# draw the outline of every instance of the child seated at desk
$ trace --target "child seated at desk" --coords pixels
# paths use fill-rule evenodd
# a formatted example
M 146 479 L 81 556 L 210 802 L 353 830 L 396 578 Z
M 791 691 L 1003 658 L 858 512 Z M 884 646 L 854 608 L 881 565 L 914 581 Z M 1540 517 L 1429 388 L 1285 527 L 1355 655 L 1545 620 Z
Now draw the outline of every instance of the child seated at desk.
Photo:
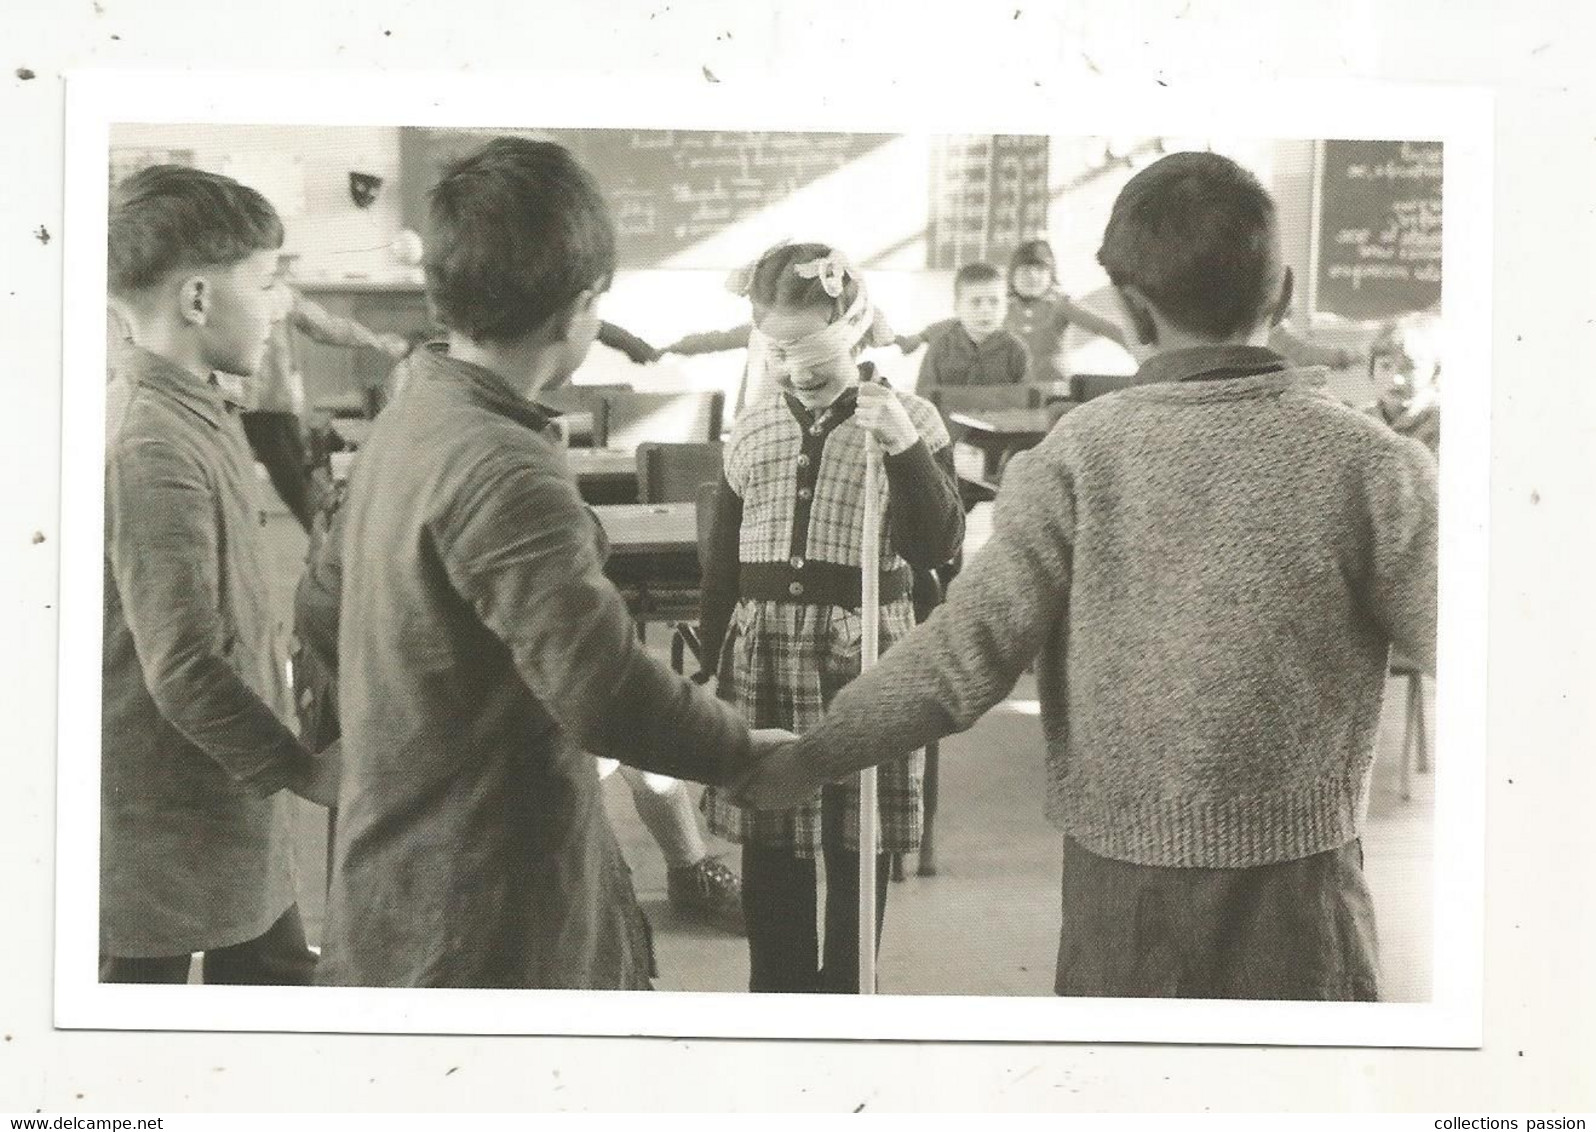
M 1008 298 L 1000 271 L 989 263 L 971 263 L 959 269 L 954 279 L 955 319 L 937 324 L 913 338 L 897 338 L 898 347 L 909 353 L 927 333 L 931 335 L 930 348 L 920 367 L 917 390 L 923 397 L 940 385 L 1015 385 L 1025 383 L 1032 365 L 1024 343 L 1003 325 L 1008 312 Z
M 1007 284 L 1007 305 L 1002 321 L 1005 328 L 1022 342 L 1030 359 L 1030 381 L 1063 380 L 1069 375 L 1063 349 L 1065 333 L 1072 324 L 1119 342 L 1122 338 L 1118 325 L 1075 302 L 1059 289 L 1055 256 L 1047 240 L 1034 238 L 1019 245 L 1010 260 Z M 908 354 L 927 341 L 934 342 L 960 322 L 956 318 L 935 323 L 916 335 L 900 337 L 897 344 Z

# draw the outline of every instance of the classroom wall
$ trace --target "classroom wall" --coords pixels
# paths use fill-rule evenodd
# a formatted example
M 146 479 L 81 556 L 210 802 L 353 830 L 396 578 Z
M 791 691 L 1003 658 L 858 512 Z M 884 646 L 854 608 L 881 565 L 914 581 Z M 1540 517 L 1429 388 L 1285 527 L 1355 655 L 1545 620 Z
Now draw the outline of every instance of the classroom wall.
M 952 271 L 926 271 L 925 229 L 929 212 L 930 136 L 904 136 L 757 215 L 718 234 L 662 268 L 621 273 L 604 305 L 604 316 L 660 347 L 687 333 L 733 327 L 748 320 L 747 304 L 726 292 L 724 268 L 782 238 L 833 240 L 868 269 L 874 298 L 900 332 L 916 331 L 952 312 Z M 238 177 L 262 190 L 286 217 L 287 249 L 300 255 L 297 276 L 311 285 L 359 280 L 417 284 L 416 273 L 394 257 L 389 246 L 401 230 L 399 129 L 386 127 L 254 126 L 131 124 L 113 130 L 112 146 L 191 150 L 196 164 Z M 1129 177 L 1156 154 L 1148 139 L 1103 139 L 1059 135 L 1051 139 L 1049 232 L 1064 290 L 1094 310 L 1113 316 L 1116 307 L 1095 254 L 1114 199 Z M 1210 146 L 1251 168 L 1278 197 L 1287 260 L 1305 280 L 1311 219 L 1311 142 L 1212 138 L 1175 141 L 1169 148 Z M 742 371 L 743 353 L 666 360 L 640 368 L 614 352 L 597 348 L 576 378 L 580 382 L 627 382 L 644 389 L 721 388 L 733 395 Z M 1116 344 L 1074 331 L 1065 344 L 1075 372 L 1132 372 L 1135 363 Z M 920 360 L 889 347 L 867 354 L 899 385 L 911 385 Z M 350 170 L 374 173 L 388 182 L 374 205 L 362 211 L 349 198 L 347 180 Z M 1361 341 L 1359 328 L 1319 324 L 1314 335 L 1340 343 Z M 1305 297 L 1299 288 L 1299 324 Z
M 400 230 L 398 181 L 399 171 L 398 129 L 370 127 L 190 125 L 185 124 L 125 124 L 112 128 L 112 148 L 143 147 L 193 150 L 195 165 L 235 177 L 261 190 L 285 218 L 286 250 L 303 256 L 295 269 L 300 278 L 313 282 L 354 279 L 401 280 L 406 275 L 388 247 Z M 349 196 L 348 175 L 353 170 L 381 176 L 387 183 L 370 209 L 358 209 Z

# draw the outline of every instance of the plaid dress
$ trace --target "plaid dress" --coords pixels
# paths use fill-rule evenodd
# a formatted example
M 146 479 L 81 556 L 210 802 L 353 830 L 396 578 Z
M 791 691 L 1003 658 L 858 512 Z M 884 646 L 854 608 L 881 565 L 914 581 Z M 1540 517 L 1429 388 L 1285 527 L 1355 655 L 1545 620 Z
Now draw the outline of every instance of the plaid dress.
M 859 611 L 828 604 L 740 599 L 720 650 L 718 691 L 755 727 L 782 727 L 801 733 L 817 726 L 833 696 L 860 672 L 863 622 Z M 806 429 L 784 396 L 770 396 L 746 408 L 728 448 L 725 461 L 726 481 L 744 502 L 737 557 L 742 564 L 786 562 L 794 545 L 795 524 L 803 522 L 798 472 Z M 814 423 L 829 429 L 814 480 L 802 542 L 806 560 L 860 569 L 867 434 L 852 421 L 853 394 L 847 393 Z M 722 790 L 710 786 L 702 803 L 711 831 L 731 841 L 791 850 L 796 857 L 815 858 L 822 854 L 820 793 L 797 807 L 784 810 L 749 810 L 733 805 Z M 878 852 L 912 852 L 918 848 L 922 823 L 922 756 L 919 752 L 881 765 L 878 771 Z M 948 436 L 936 408 L 920 397 L 898 392 L 911 420 L 933 454 L 949 444 Z M 908 594 L 880 606 L 879 641 L 883 651 L 910 632 L 915 622 Z M 905 567 L 890 541 L 888 480 L 884 471 L 879 481 L 882 522 L 880 560 L 882 572 Z M 844 783 L 847 800 L 843 840 L 849 850 L 858 851 L 858 779 L 854 776 Z

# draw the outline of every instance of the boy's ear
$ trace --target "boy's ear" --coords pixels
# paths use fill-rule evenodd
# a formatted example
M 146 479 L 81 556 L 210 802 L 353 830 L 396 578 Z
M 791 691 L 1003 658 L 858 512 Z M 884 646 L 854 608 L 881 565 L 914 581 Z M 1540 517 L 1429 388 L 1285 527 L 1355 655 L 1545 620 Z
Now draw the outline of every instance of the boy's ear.
M 1294 296 L 1294 273 L 1288 265 L 1284 268 L 1279 297 L 1271 314 L 1270 323 L 1271 327 L 1279 326 L 1284 322 L 1289 313 L 1292 300 Z
M 1156 323 L 1151 314 L 1151 305 L 1144 294 L 1133 284 L 1115 285 L 1115 291 L 1132 335 L 1133 343 L 1143 346 L 1157 345 L 1158 335 Z
M 184 279 L 179 288 L 179 314 L 190 325 L 201 326 L 205 325 L 211 300 L 210 290 L 204 277 L 193 276 Z

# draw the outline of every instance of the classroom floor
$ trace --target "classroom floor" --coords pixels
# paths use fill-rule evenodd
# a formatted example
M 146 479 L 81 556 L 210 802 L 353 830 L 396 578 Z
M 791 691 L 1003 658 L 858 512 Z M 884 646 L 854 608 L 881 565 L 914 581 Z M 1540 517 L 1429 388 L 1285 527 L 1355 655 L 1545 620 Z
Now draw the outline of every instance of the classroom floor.
M 879 967 L 881 990 L 893 994 L 1050 995 L 1059 925 L 1060 835 L 1042 818 L 1042 744 L 1033 679 L 1025 676 L 1008 699 L 970 730 L 942 743 L 940 811 L 936 821 L 938 876 L 917 878 L 911 859 L 908 880 L 891 885 Z M 1398 798 L 1398 767 L 1405 722 L 1406 684 L 1394 678 L 1388 686 L 1365 839 L 1366 864 L 1380 931 L 1384 995 L 1389 1001 L 1426 1001 L 1431 983 L 1432 775 L 1415 775 L 1412 801 Z M 741 937 L 679 919 L 666 900 L 665 862 L 644 828 L 618 775 L 604 786 L 608 812 L 634 874 L 638 894 L 653 924 L 660 968 L 659 990 L 732 991 L 747 988 L 747 948 Z M 305 803 L 300 813 L 298 851 L 304 912 L 313 944 L 322 925 L 325 821 L 323 813 Z M 304 538 L 286 513 L 269 521 L 279 607 L 288 616 L 304 550 Z M 971 517 L 967 550 L 975 550 L 989 534 L 990 508 L 983 503 Z M 737 847 L 711 841 L 711 852 L 723 852 L 737 868 Z M 649 636 L 663 654 L 667 634 L 657 626 Z M 1434 719 L 1433 687 L 1426 694 L 1426 719 Z

